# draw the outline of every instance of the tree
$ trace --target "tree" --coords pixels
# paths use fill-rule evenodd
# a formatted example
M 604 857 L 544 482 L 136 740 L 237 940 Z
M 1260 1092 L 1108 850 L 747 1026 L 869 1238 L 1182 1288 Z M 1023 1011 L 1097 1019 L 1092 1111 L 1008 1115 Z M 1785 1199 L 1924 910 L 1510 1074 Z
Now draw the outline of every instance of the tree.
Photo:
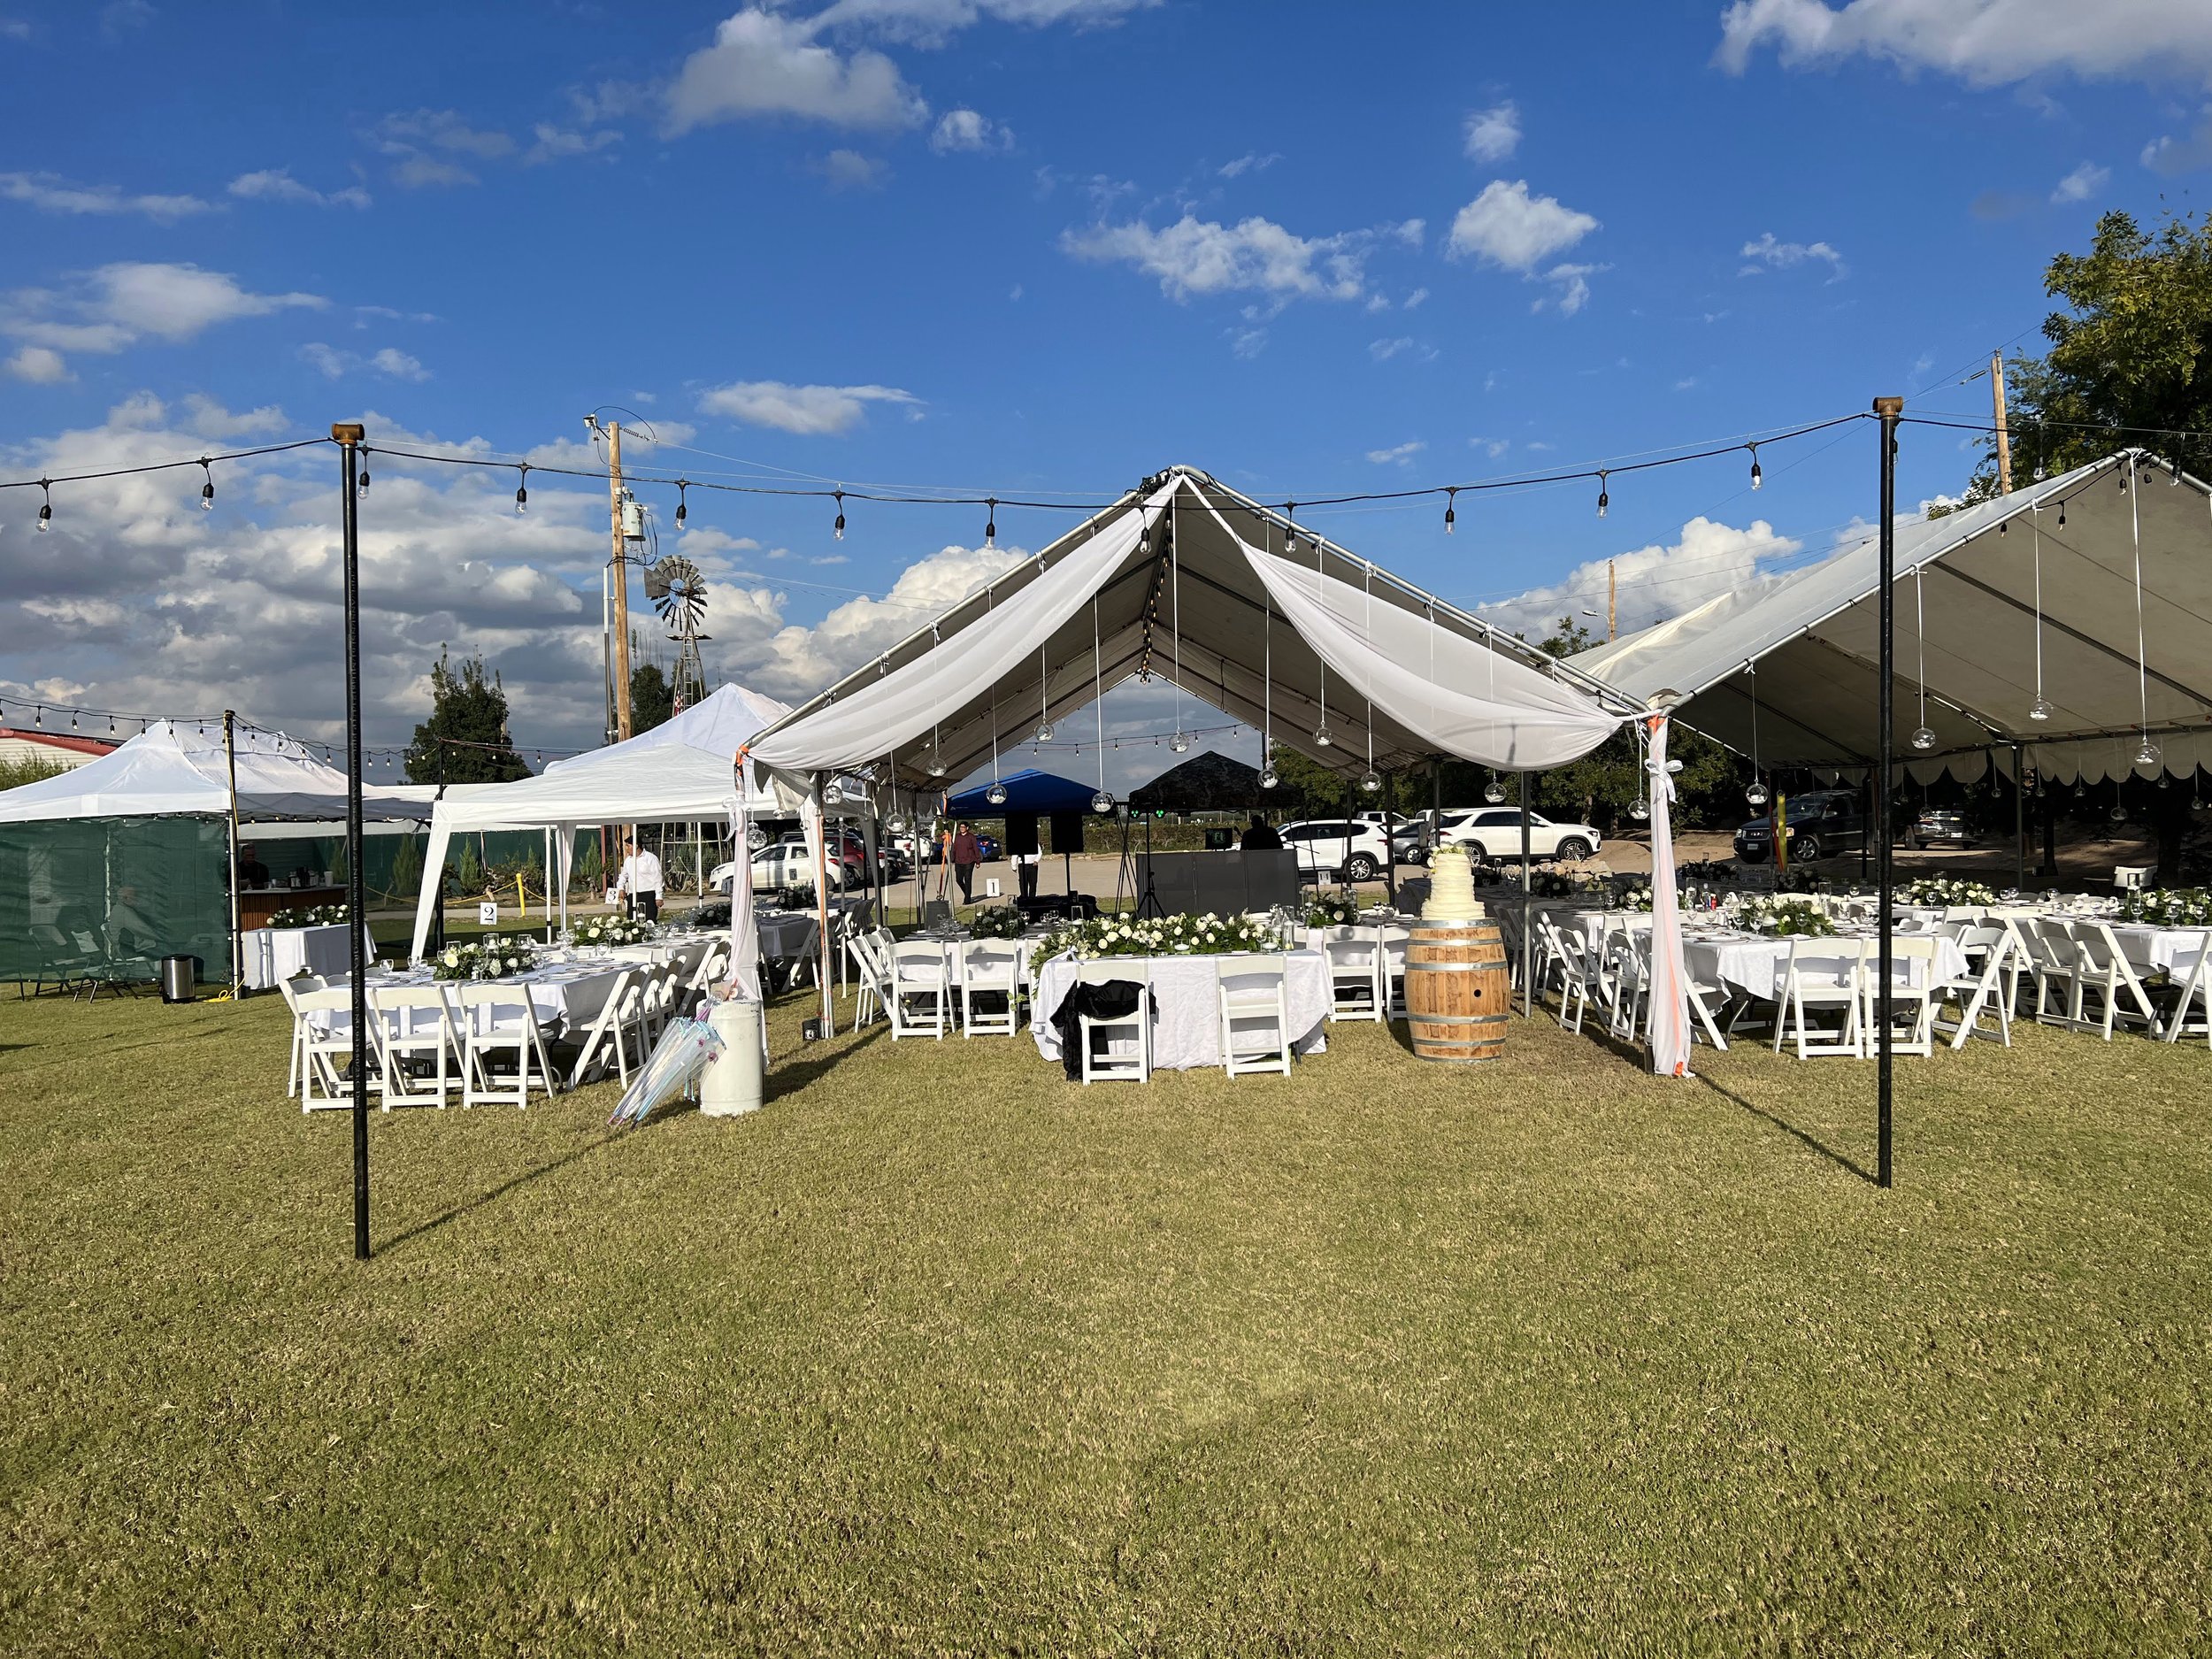
M 481 657 L 467 657 L 456 668 L 442 653 L 432 668 L 434 706 L 429 720 L 418 725 L 404 760 L 408 780 L 417 783 L 466 783 L 505 781 L 530 775 L 529 770 L 514 750 L 508 731 L 508 703 L 496 674 L 488 680 Z
M 2045 357 L 2014 357 L 2008 369 L 2016 467 L 2055 472 L 2097 459 L 2131 442 L 2181 461 L 2200 473 L 2208 463 L 2199 439 L 2180 437 L 2212 428 L 2212 213 L 2198 225 L 2171 215 L 2155 232 L 2143 230 L 2131 215 L 2116 210 L 2100 218 L 2087 254 L 2059 253 L 2046 268 L 2046 291 L 2069 308 L 2048 315 L 2041 329 L 2050 346 Z M 1994 492 L 1993 461 L 1978 475 L 1971 493 L 1980 497 Z
M 633 735 L 641 733 L 664 723 L 672 716 L 672 688 L 659 665 L 647 663 L 633 668 L 630 694 Z

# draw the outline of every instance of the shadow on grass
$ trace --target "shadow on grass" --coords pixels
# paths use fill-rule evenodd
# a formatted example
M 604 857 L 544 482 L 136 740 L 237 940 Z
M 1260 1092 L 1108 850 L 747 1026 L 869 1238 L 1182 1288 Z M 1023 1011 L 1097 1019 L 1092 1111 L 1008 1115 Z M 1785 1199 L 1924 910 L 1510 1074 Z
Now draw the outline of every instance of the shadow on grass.
M 379 1256 L 488 1205 L 521 1188 L 585 1158 L 618 1138 L 618 1133 L 609 1133 L 563 1156 L 520 1173 L 482 1194 L 402 1232 L 374 1247 Z
M 1856 1176 L 1870 1185 L 1878 1185 L 1874 1175 L 1850 1156 L 1830 1147 L 1814 1136 L 1700 1072 L 1695 1074 L 1698 1081 L 1747 1112 L 1769 1123 L 1809 1148 Z
M 887 1034 L 888 1021 L 878 1018 L 864 1033 L 839 1042 L 806 1044 L 782 1056 L 772 1056 L 764 1082 L 763 1102 L 764 1105 L 802 1089 L 835 1068 L 843 1060 Z M 817 1057 L 800 1059 L 794 1056 L 811 1052 Z

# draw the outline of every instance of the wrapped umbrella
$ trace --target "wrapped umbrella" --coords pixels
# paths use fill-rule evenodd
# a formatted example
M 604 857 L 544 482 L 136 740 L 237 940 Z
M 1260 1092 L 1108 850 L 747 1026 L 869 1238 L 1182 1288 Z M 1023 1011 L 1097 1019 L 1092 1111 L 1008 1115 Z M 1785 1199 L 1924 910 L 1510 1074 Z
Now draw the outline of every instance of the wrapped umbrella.
M 691 1088 L 706 1066 L 722 1052 L 723 1041 L 704 1022 L 680 1017 L 669 1021 L 657 1047 L 631 1083 L 609 1120 L 610 1126 L 635 1126 L 654 1110 Z

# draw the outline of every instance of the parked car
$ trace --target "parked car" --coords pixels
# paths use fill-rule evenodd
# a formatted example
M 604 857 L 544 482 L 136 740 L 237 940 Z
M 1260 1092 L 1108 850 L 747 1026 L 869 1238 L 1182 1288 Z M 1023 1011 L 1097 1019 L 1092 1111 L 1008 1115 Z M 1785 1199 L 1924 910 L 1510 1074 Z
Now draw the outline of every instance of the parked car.
M 1978 839 L 1972 832 L 1963 811 L 1954 808 L 1931 808 L 1920 813 L 1915 822 L 1910 837 L 1910 845 L 1920 848 L 1945 845 L 1962 847 L 1970 845 Z
M 755 887 L 811 887 L 815 881 L 814 864 L 804 831 L 791 831 L 752 856 Z M 871 871 L 864 838 L 856 831 L 829 832 L 829 847 L 836 866 L 841 869 L 842 885 L 852 888 L 866 885 Z M 911 874 L 911 866 L 895 849 L 885 848 L 880 861 L 882 879 L 895 883 Z
M 997 836 L 982 832 L 976 832 L 982 863 L 995 862 L 1001 856 L 1001 843 Z M 947 852 L 948 838 L 941 836 L 932 840 L 926 849 L 926 862 L 933 864 L 943 862 Z
M 1295 853 L 1300 873 L 1323 879 L 1340 877 L 1356 882 L 1372 879 L 1383 872 L 1392 849 L 1382 826 L 1355 819 L 1298 820 L 1280 826 L 1278 832 L 1285 849 Z
M 1455 843 L 1466 847 L 1473 856 L 1495 861 L 1516 859 L 1522 851 L 1522 814 L 1517 807 L 1486 806 L 1474 809 L 1447 810 L 1440 818 L 1437 835 L 1438 844 Z M 1579 860 L 1594 856 L 1603 845 L 1598 830 L 1587 825 L 1555 823 L 1532 810 L 1528 815 L 1529 849 L 1532 856 L 1548 859 Z
M 1866 825 L 1855 791 L 1810 791 L 1786 798 L 1787 853 L 1792 863 L 1809 862 L 1841 853 L 1863 849 L 1866 845 Z M 1747 821 L 1734 834 L 1734 849 L 1740 862 L 1763 864 L 1772 858 L 1771 824 L 1768 816 Z
M 1431 827 L 1424 818 L 1410 818 L 1400 813 L 1378 810 L 1366 810 L 1352 814 L 1356 820 L 1388 827 L 1394 856 L 1400 864 L 1425 864 L 1430 844 Z

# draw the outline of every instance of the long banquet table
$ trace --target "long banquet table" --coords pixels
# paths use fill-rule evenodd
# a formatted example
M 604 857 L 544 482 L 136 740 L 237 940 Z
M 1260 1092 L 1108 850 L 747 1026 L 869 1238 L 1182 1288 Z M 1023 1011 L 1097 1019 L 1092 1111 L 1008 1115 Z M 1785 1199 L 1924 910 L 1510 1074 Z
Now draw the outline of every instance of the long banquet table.
M 1186 955 L 1110 959 L 1118 977 L 1148 981 L 1152 992 L 1152 1065 L 1156 1070 L 1198 1069 L 1220 1065 L 1218 975 L 1280 970 L 1284 974 L 1294 1051 L 1302 1055 L 1325 1050 L 1330 987 L 1326 963 L 1318 949 L 1295 949 L 1286 952 L 1219 956 Z M 1047 960 L 1038 971 L 1030 1026 L 1042 1057 L 1058 1063 L 1063 1049 L 1051 1018 L 1077 980 L 1078 964 L 1072 956 L 1062 955 Z

